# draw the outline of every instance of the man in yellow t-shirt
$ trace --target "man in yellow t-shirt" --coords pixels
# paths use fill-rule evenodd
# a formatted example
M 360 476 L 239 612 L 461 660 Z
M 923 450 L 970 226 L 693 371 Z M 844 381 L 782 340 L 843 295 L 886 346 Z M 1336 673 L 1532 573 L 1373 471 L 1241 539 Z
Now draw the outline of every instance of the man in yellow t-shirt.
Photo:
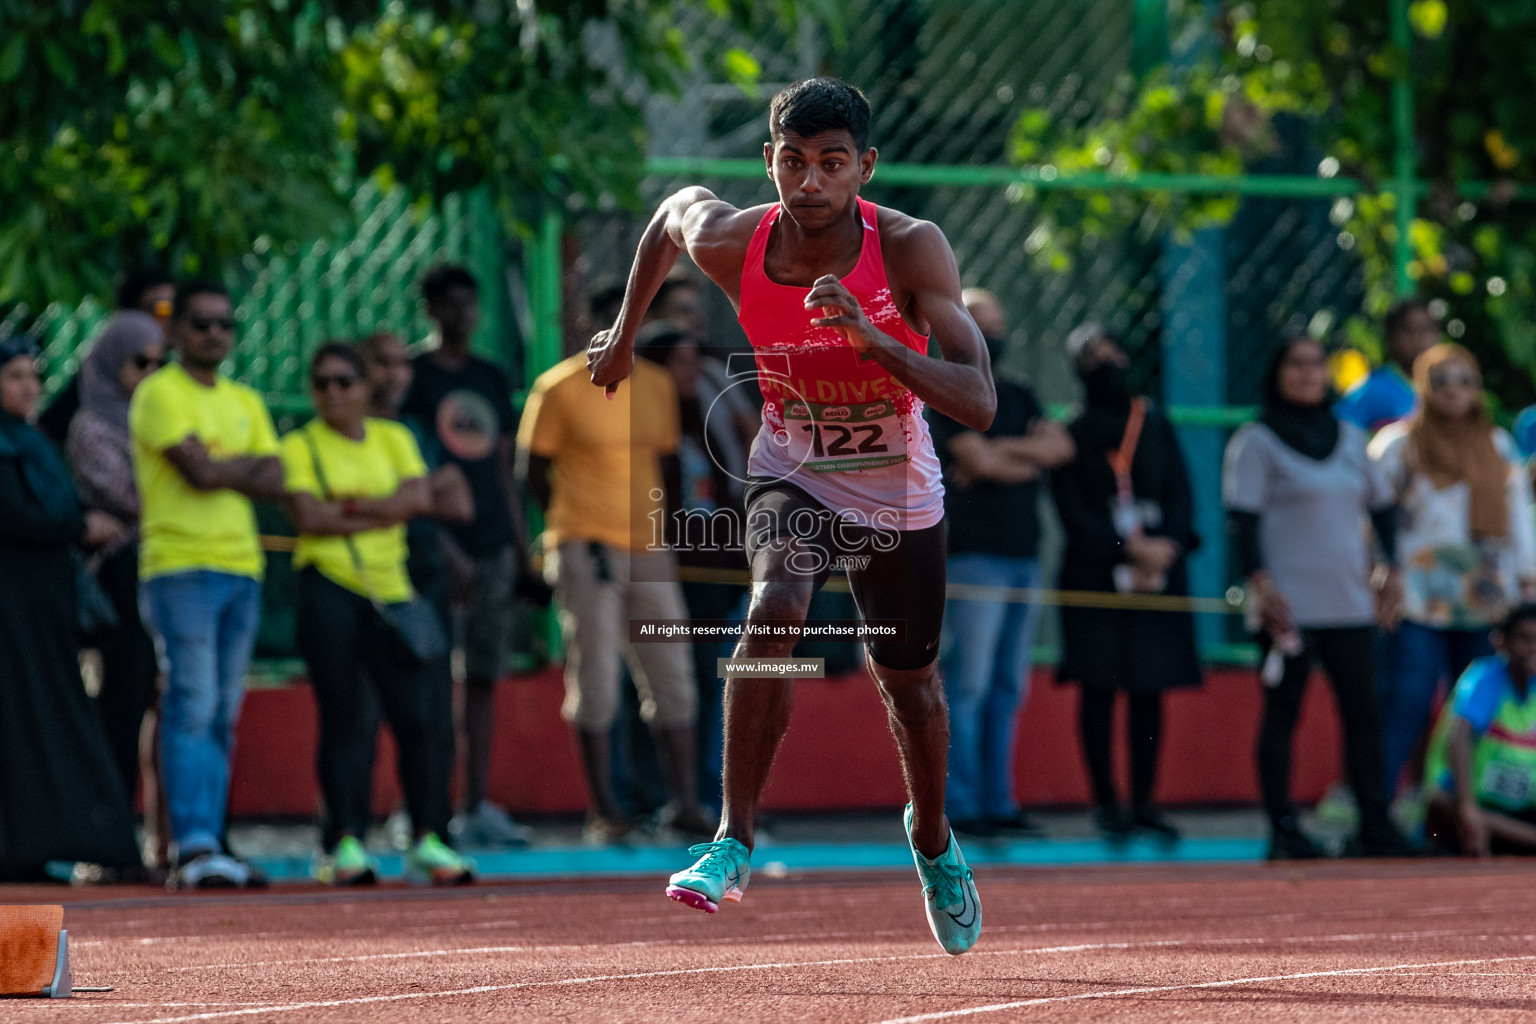
M 681 831 L 708 836 L 715 829 L 699 808 L 695 780 L 693 727 L 698 708 L 688 642 L 629 644 L 630 620 L 688 618 L 672 555 L 662 538 L 664 461 L 675 459 L 680 433 L 677 393 L 668 372 L 644 361 L 611 401 L 590 385 L 582 352 L 539 375 L 531 390 L 518 434 L 520 474 L 546 514 L 543 548 L 553 570 L 566 653 L 566 698 L 561 712 L 576 733 L 592 802 L 586 833 L 591 842 L 615 841 L 628 831 L 611 785 L 609 735 L 619 704 L 619 658 L 625 655 L 641 697 L 641 715 L 655 736 L 672 801 L 673 826 Z
M 259 619 L 263 561 L 251 499 L 281 497 L 285 484 L 272 421 L 257 393 L 217 373 L 232 345 L 234 324 L 230 297 L 221 284 L 195 280 L 178 289 L 168 334 L 181 359 L 148 377 L 135 391 L 129 411 L 135 470 L 142 508 L 141 603 L 167 679 L 161 717 L 164 788 L 176 850 L 174 882 L 180 887 L 245 886 L 263 882 L 258 874 L 224 850 L 222 842 L 234 732 Z

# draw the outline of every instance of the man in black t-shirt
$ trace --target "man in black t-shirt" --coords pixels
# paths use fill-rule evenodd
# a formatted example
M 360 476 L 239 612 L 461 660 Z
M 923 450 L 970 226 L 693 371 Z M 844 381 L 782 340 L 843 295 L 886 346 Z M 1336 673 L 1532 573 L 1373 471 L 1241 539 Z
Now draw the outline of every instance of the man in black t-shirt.
M 461 609 L 465 683 L 463 722 L 466 744 L 466 812 L 458 824 L 459 840 L 466 846 L 505 846 L 526 843 L 530 832 L 487 799 L 494 712 L 494 686 L 505 668 L 514 585 L 520 573 L 528 571 L 527 536 L 513 472 L 517 425 L 507 378 L 497 366 L 470 353 L 470 341 L 479 320 L 478 285 L 463 267 L 443 264 L 431 270 L 421 285 L 429 315 L 437 324 L 437 344 L 413 359 L 413 383 L 401 411 L 432 429 L 448 461 L 460 468 L 469 486 L 475 508 L 472 521 L 448 526 L 449 536 L 471 566 L 467 595 Z
M 946 603 L 941 661 L 950 716 L 949 775 L 945 809 L 955 831 L 983 835 L 1035 833 L 1039 829 L 1020 810 L 1014 798 L 1012 754 L 1016 719 L 1026 693 L 1039 606 L 1019 595 L 968 593 L 967 588 L 1033 589 L 1039 585 L 1039 486 L 1045 471 L 1071 460 L 1074 445 L 1064 429 L 1046 420 L 1031 388 L 997 374 L 996 365 L 1007 343 L 1005 315 L 995 295 L 980 289 L 966 289 L 961 296 L 984 336 L 994 365 L 998 411 L 989 430 L 977 433 L 940 414 L 930 413 L 932 435 L 944 472 L 950 597 Z

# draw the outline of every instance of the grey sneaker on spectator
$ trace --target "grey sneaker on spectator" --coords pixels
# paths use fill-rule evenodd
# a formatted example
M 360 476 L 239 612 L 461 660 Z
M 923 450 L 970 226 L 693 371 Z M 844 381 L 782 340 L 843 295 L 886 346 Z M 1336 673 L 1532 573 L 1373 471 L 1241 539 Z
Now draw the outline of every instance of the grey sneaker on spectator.
M 454 820 L 452 831 L 460 847 L 501 848 L 528 846 L 534 837 L 533 829 L 512 819 L 505 810 L 487 801 L 481 801 L 477 806 Z
M 589 813 L 583 828 L 583 841 L 585 845 L 599 847 L 623 844 L 631 835 L 634 830 L 632 823 L 626 820 L 606 818 L 595 813 Z
M 383 827 L 386 840 L 393 849 L 403 852 L 408 851 L 414 846 L 416 841 L 413 832 L 413 824 L 408 812 L 402 807 L 395 810 L 386 820 Z
M 207 851 L 195 854 L 188 860 L 179 864 L 170 876 L 170 887 L 174 889 L 238 888 L 250 886 L 251 878 L 249 870 L 237 860 L 221 851 Z

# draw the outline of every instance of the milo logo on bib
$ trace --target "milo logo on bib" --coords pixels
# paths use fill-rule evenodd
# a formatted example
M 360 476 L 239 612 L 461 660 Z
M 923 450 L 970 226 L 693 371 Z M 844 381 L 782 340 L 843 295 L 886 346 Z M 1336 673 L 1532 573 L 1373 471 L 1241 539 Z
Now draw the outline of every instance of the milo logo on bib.
M 787 407 L 785 417 L 789 454 L 805 468 L 821 473 L 871 469 L 908 462 L 906 434 L 890 401 L 850 405 L 828 405 L 794 402 Z

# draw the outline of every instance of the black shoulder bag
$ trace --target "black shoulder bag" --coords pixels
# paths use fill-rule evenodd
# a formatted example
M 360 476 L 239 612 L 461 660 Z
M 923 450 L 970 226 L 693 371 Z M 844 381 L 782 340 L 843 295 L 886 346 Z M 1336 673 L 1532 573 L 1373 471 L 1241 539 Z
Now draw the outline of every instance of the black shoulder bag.
M 344 535 L 344 540 L 358 574 L 368 592 L 368 597 L 390 638 L 391 653 L 397 661 L 415 668 L 426 664 L 448 653 L 448 642 L 436 610 L 415 594 L 405 603 L 387 604 L 379 599 L 370 582 L 361 556 L 351 535 Z M 327 501 L 335 500 L 326 478 L 315 440 L 307 429 L 302 432 L 311 457 L 322 496 Z

